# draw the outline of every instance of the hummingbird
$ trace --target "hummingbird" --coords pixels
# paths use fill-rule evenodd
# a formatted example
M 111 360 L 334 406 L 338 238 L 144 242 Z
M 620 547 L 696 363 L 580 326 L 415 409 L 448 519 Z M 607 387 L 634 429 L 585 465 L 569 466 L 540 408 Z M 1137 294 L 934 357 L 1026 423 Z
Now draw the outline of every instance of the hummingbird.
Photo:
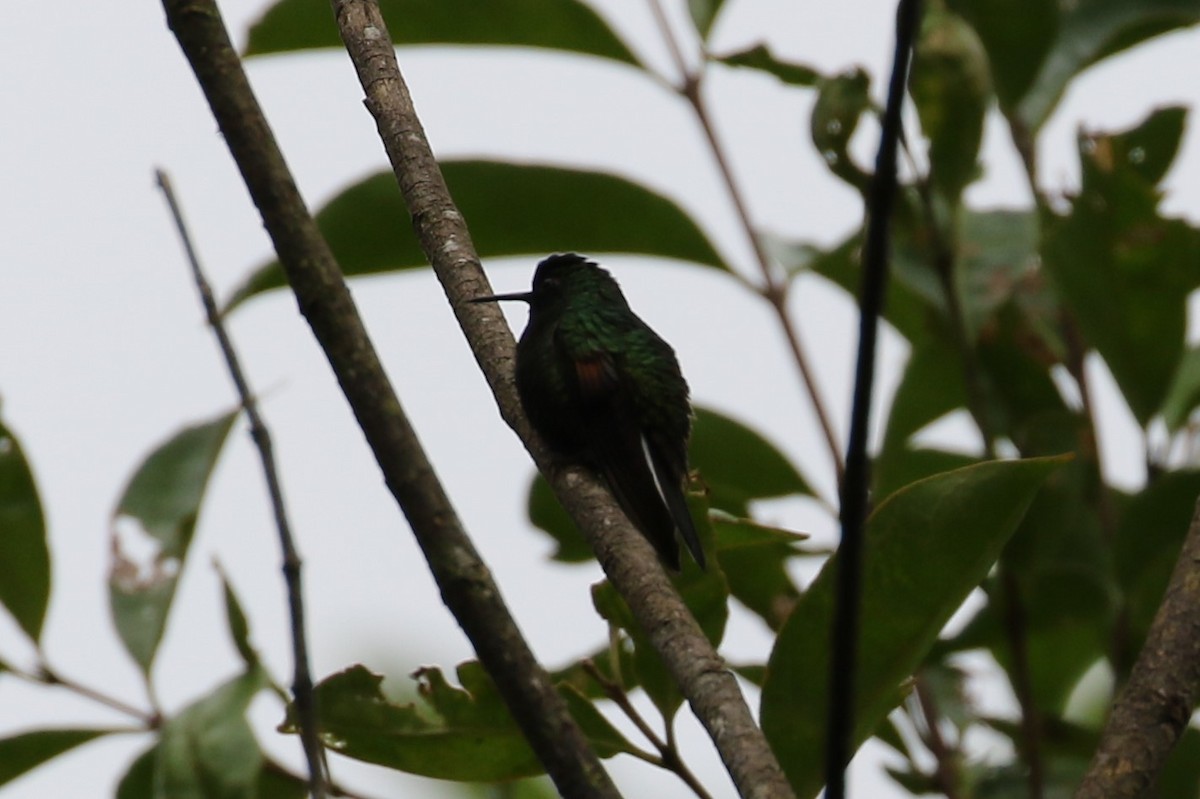
M 673 349 L 631 310 L 617 282 L 604 268 L 576 253 L 552 254 L 537 265 L 531 291 L 474 298 L 471 302 L 524 301 L 530 305 L 529 321 L 517 344 L 515 374 L 518 393 L 529 421 L 556 455 L 584 463 L 601 475 L 629 520 L 654 546 L 663 562 L 677 572 L 681 568 L 677 531 L 702 570 L 707 562 L 684 497 L 684 483 L 688 472 L 687 445 L 691 429 L 690 393 Z

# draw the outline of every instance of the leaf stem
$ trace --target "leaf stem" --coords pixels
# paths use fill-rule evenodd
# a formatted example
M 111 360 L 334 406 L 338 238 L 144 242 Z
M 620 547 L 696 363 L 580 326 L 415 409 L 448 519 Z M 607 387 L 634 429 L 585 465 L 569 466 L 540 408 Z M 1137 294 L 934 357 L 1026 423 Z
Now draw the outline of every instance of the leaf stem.
M 961 799 L 960 783 L 961 779 L 957 761 L 959 754 L 957 750 L 946 743 L 939 726 L 941 718 L 938 708 L 927 681 L 923 675 L 917 674 L 915 681 L 915 693 L 924 723 L 925 728 L 924 742 L 935 758 L 936 768 L 934 778 L 940 791 L 945 795 L 946 799 Z
M 89 699 L 136 720 L 147 730 L 154 730 L 162 725 L 162 715 L 155 711 L 145 711 L 117 698 L 67 677 L 52 668 L 39 653 L 39 660 L 35 671 L 29 672 L 9 664 L 8 671 L 19 679 L 48 686 L 62 687 L 78 695 Z

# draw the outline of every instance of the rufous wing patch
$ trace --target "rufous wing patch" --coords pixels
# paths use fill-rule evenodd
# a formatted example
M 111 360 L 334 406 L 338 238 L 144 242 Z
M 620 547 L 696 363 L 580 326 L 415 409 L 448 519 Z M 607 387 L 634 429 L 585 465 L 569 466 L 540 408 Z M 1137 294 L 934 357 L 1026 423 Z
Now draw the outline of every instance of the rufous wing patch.
M 617 375 L 610 356 L 606 353 L 598 351 L 574 359 L 575 370 L 581 394 L 586 397 L 593 398 L 605 397 L 617 388 Z

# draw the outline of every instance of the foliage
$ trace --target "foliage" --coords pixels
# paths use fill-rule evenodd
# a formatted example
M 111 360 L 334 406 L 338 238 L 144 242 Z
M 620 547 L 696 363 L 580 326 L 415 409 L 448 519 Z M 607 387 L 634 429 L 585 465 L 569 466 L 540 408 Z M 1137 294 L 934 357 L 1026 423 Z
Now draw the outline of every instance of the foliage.
M 886 318 L 912 347 L 874 466 L 876 510 L 870 521 L 857 740 L 877 736 L 903 758 L 889 773 L 907 790 L 967 797 L 1027 795 L 1033 778 L 1046 796 L 1068 792 L 1095 744 L 1096 728 L 1070 717 L 1070 702 L 1085 672 L 1100 665 L 1123 679 L 1146 633 L 1200 487 L 1200 475 L 1151 452 L 1148 485 L 1129 496 L 1104 483 L 1085 359 L 1102 358 L 1145 435 L 1160 424 L 1175 444 L 1195 444 L 1190 418 L 1200 402 L 1200 356 L 1185 340 L 1186 300 L 1200 284 L 1200 230 L 1161 212 L 1161 183 L 1176 157 L 1187 111 L 1155 108 L 1131 130 L 1079 133 L 1082 184 L 1077 194 L 1050 197 L 1038 183 L 1036 136 L 1073 80 L 1091 65 L 1165 31 L 1198 22 L 1200 10 L 1186 0 L 1036 0 L 1017 14 L 999 0 L 930 2 L 909 86 L 921 128 L 907 137 L 919 174 L 903 187 Z M 795 583 L 787 562 L 803 554 L 802 536 L 755 522 L 755 500 L 815 494 L 809 481 L 765 435 L 713 411 L 700 409 L 693 444 L 693 513 L 715 562 L 706 575 L 689 564 L 677 585 L 712 641 L 721 641 L 732 598 L 779 634 L 768 662 L 743 664 L 738 670 L 763 685 L 762 722 L 801 797 L 818 792 L 824 670 L 834 557 L 807 588 Z M 746 279 L 744 265 L 727 262 L 680 205 L 630 178 L 544 165 L 463 160 L 442 165 L 483 256 L 536 255 L 566 249 L 665 257 Z M 453 687 L 437 668 L 418 674 L 422 705 L 397 705 L 382 695 L 378 677 L 355 665 L 319 684 L 320 721 L 334 752 L 443 780 L 506 780 L 538 773 L 537 762 L 478 664 L 465 663 Z M 117 633 L 151 689 L 153 664 L 212 473 L 237 411 L 180 431 L 143 460 L 116 506 L 110 598 Z M 277 687 L 250 645 L 248 621 L 226 580 L 224 609 L 244 670 L 169 719 L 146 718 L 158 738 L 130 767 L 117 792 L 122 799 L 154 796 L 301 796 L 305 785 L 263 755 L 244 716 L 255 694 Z M 576 0 L 508 0 L 487 5 L 383 0 L 383 11 L 406 18 L 399 43 L 538 47 L 595 59 L 665 85 L 604 20 Z M 614 590 L 601 583 L 592 598 L 613 632 L 608 644 L 558 672 L 560 690 L 600 756 L 645 755 L 605 718 L 603 697 L 642 688 L 660 711 L 667 741 L 681 698 Z M 833 176 L 864 192 L 872 175 L 851 156 L 850 139 L 875 113 L 865 70 L 829 76 L 758 45 L 725 55 L 709 53 L 704 69 L 772 76 L 785 91 L 814 93 L 810 138 Z M 50 596 L 50 553 L 36 482 L 15 435 L 0 426 L 0 602 L 36 645 Z M 343 190 L 317 216 L 334 250 L 350 275 L 398 272 L 423 263 L 390 176 L 380 173 Z M 993 209 L 968 206 L 963 193 L 976 179 L 984 118 L 994 106 L 1007 122 L 1034 191 L 1028 208 Z M 324 1 L 280 0 L 251 28 L 248 56 L 337 46 Z M 794 291 L 817 279 L 855 291 L 861 230 L 834 246 L 776 241 L 771 249 Z M 988 651 L 1013 685 L 1026 724 L 986 716 L 967 699 L 958 655 L 971 649 Z M 62 728 L 29 732 L 0 740 L 0 784 L 87 742 L 119 730 Z M 555 543 L 554 560 L 571 564 L 590 557 L 540 477 L 530 485 L 529 517 Z M 969 456 L 926 447 L 918 436 L 931 422 L 965 410 L 979 429 L 981 447 Z M 1200 777 L 1196 732 L 1190 731 L 1163 780 L 1194 792 Z M 1010 758 L 980 762 L 963 745 L 968 731 L 983 727 L 1012 741 Z M 228 308 L 282 285 L 276 264 L 254 270 Z M 694 0 L 688 6 L 698 42 L 706 42 L 726 3 Z M 946 620 L 980 586 L 983 606 L 961 630 L 939 639 Z M 155 552 L 140 561 L 120 546 L 124 534 L 147 537 Z M 0 679 L 53 680 L 0 662 Z M 1086 399 L 1082 406 L 1065 396 L 1051 375 Z

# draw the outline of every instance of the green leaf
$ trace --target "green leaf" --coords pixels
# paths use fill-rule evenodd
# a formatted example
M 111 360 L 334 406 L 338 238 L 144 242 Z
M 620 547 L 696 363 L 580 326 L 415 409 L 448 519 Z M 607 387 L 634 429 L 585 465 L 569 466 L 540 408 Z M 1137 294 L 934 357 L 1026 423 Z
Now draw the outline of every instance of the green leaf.
M 1044 281 L 1040 279 L 1039 234 L 1039 221 L 1036 213 L 1024 210 L 1000 210 L 972 211 L 964 209 L 958 216 L 957 245 L 958 279 L 966 325 L 973 340 L 992 322 L 997 312 L 1015 298 L 1023 305 L 1031 303 L 1046 303 Z
M 1043 249 L 1046 267 L 1088 341 L 1103 356 L 1135 417 L 1144 426 L 1163 405 L 1184 349 L 1187 295 L 1200 283 L 1200 234 L 1183 220 L 1162 218 L 1157 211 L 1159 192 L 1147 176 L 1161 173 L 1157 166 L 1147 173 L 1144 162 L 1159 164 L 1178 148 L 1178 126 L 1161 123 L 1162 114 L 1175 115 L 1175 108 L 1157 111 L 1136 129 L 1116 134 L 1081 134 L 1080 151 L 1083 170 L 1082 190 L 1067 218 L 1049 217 Z M 1140 164 L 1118 154 L 1142 152 Z
M 274 764 L 266 761 L 260 770 L 254 795 L 260 799 L 305 799 L 310 796 L 308 783 Z
M 1189 347 L 1180 359 L 1164 400 L 1162 410 L 1163 420 L 1169 432 L 1174 434 L 1186 425 L 1192 412 L 1200 403 L 1200 347 Z
M 1010 0 L 948 0 L 948 7 L 966 19 L 976 30 L 988 53 L 992 79 L 1002 109 L 1008 116 L 1031 86 L 1041 63 L 1053 42 L 1058 26 L 1058 3 L 1053 0 L 1032 0 L 1015 9 Z
M 900 683 L 914 672 L 936 640 L 939 631 L 969 593 L 985 577 L 1044 480 L 1064 461 L 1060 458 L 985 463 L 929 478 L 902 489 L 880 504 L 868 522 L 863 580 L 860 661 L 856 683 L 855 744 L 865 740 L 900 698 Z M 799 798 L 814 796 L 821 787 L 827 701 L 828 647 L 834 606 L 835 554 L 802 597 L 775 642 L 762 695 L 761 714 L 763 727 Z
M 1112 576 L 1111 544 L 1104 535 L 1094 500 L 1099 490 L 1096 466 L 1081 456 L 1051 475 L 1037 494 L 1006 548 L 1002 560 L 1003 574 L 994 574 L 984 586 L 990 600 L 954 645 L 958 649 L 986 645 L 1016 685 L 1015 667 L 1026 667 L 1035 704 L 1049 714 L 1062 712 L 1075 685 L 1089 666 L 1109 652 L 1118 591 Z M 1028 449 L 1033 452 L 1062 452 L 1082 440 L 1085 420 L 1066 411 L 1046 417 L 1044 440 Z M 1013 661 L 1010 630 L 1012 614 L 1022 617 L 1026 654 L 1023 665 Z
M 154 767 L 158 752 L 158 743 L 142 752 L 130 765 L 118 784 L 114 799 L 156 799 L 154 781 Z
M 49 600 L 51 583 L 50 560 L 44 516 L 32 472 L 17 437 L 0 422 L 0 602 L 12 615 L 24 632 L 36 642 L 40 638 Z
M 1195 23 L 1200 17 L 1200 9 L 1193 0 L 1084 0 L 1064 4 L 1051 0 L 1035 0 L 1015 6 L 1008 0 L 950 0 L 949 7 L 971 22 L 986 47 L 996 90 L 1003 112 L 1030 141 L 1056 107 L 1070 81 L 1090 65 L 1159 34 Z
M 222 685 L 209 695 L 193 703 L 164 726 L 154 759 L 154 780 L 156 794 L 178 799 L 256 799 L 257 786 L 264 759 L 245 714 L 252 699 L 268 682 L 262 669 L 254 668 Z
M 218 564 L 217 568 L 222 582 L 227 625 L 233 643 L 247 668 L 256 668 L 260 663 L 259 655 L 249 641 L 249 625 L 241 604 L 224 569 Z
M 599 57 L 638 67 L 640 63 L 616 34 L 589 6 L 577 0 L 491 0 L 483 4 L 469 0 L 439 0 L 435 3 L 416 0 L 380 0 L 380 10 L 395 43 L 399 45 L 490 45 L 546 48 Z M 251 27 L 245 54 L 251 56 L 318 48 L 343 47 L 329 4 L 320 0 L 279 0 Z
M 1200 761 L 1200 730 L 1190 726 L 1185 728 L 1179 741 L 1172 750 L 1163 769 L 1159 775 L 1155 786 L 1159 796 L 1166 797 L 1184 797 L 1200 795 L 1200 770 L 1197 766 Z
M 762 619 L 770 629 L 777 630 L 789 615 L 800 593 L 786 569 L 789 560 L 799 554 L 795 544 L 806 537 L 796 533 L 760 525 L 750 520 L 715 516 L 711 521 L 716 539 L 717 558 L 727 581 L 730 594 Z
M 160 755 L 160 747 L 157 743 L 136 758 L 120 781 L 116 794 L 116 799 L 162 799 L 163 795 L 156 787 L 155 765 Z M 278 765 L 264 760 L 257 776 L 254 796 L 264 799 L 304 799 L 309 795 L 307 783 L 284 771 Z
M 869 77 L 865 71 L 859 68 L 852 71 L 820 80 L 818 84 L 819 93 L 811 115 L 810 127 L 813 143 L 831 172 L 862 192 L 866 192 L 871 177 L 853 161 L 848 151 L 849 143 L 857 128 L 861 116 L 872 108 L 869 93 Z
M 714 23 L 722 8 L 725 0 L 688 0 L 688 9 L 694 25 L 703 40 L 707 40 Z
M 583 692 L 567 684 L 559 689 L 565 700 L 570 713 L 599 757 L 608 758 L 620 753 L 629 753 L 635 750 L 634 746 L 621 732 L 616 729 Z
M 909 82 L 909 90 L 915 102 L 924 135 L 928 139 L 932 182 L 952 208 L 956 205 L 963 189 L 979 175 L 976 161 L 982 137 L 984 117 L 992 94 L 986 51 L 974 31 L 959 15 L 932 7 L 926 15 L 915 51 Z
M 381 692 L 382 677 L 356 665 L 321 681 L 316 688 L 321 728 L 329 748 L 348 757 L 423 776 L 460 781 L 503 781 L 540 774 L 544 771 L 497 692 L 494 684 L 476 661 L 461 664 L 457 670 L 461 688 L 451 686 L 437 667 L 417 671 L 421 696 L 436 717 L 410 703 L 402 706 L 390 702 Z M 601 720 L 589 702 L 571 688 L 566 700 L 595 748 L 602 757 L 628 750 L 626 739 Z M 284 729 L 291 732 L 294 727 L 294 709 L 289 707 Z
M 535 472 L 529 490 L 527 502 L 527 510 L 530 522 L 537 528 L 549 534 L 557 546 L 556 550 L 550 556 L 552 560 L 564 563 L 583 563 L 593 558 L 593 553 L 585 538 L 581 535 L 569 515 L 563 507 L 544 476 L 539 472 Z
M 109 578 L 110 605 L 117 630 L 127 650 L 147 676 L 163 633 L 179 576 L 183 570 L 208 481 L 228 434 L 241 410 L 234 410 L 203 423 L 183 429 L 149 455 L 133 475 L 112 514 L 113 556 Z M 128 550 L 130 543 L 153 550 L 145 556 Z
M 861 284 L 861 265 L 859 256 L 862 244 L 862 230 L 852 234 L 834 248 L 826 250 L 804 244 L 791 244 L 786 247 L 793 253 L 807 253 L 803 271 L 810 271 L 827 279 L 844 290 L 853 298 L 857 298 Z M 895 274 L 893 279 L 888 281 L 888 294 L 884 309 L 884 318 L 910 342 L 917 342 L 928 334 L 928 303 L 919 293 L 912 290 L 907 282 Z M 902 254 L 898 243 L 893 258 L 894 267 L 900 266 Z M 796 261 L 785 261 L 785 267 Z
M 1124 594 L 1133 647 L 1144 637 L 1162 600 L 1188 530 L 1200 491 L 1200 471 L 1183 471 L 1164 474 L 1132 498 L 1122 512 L 1113 546 L 1113 559 L 1116 575 Z
M 1173 163 L 1179 151 L 1185 129 L 1188 110 L 1180 106 L 1167 106 L 1156 109 L 1136 127 L 1118 134 L 1097 137 L 1093 143 L 1097 147 L 1107 148 L 1106 152 L 1094 152 L 1096 163 L 1108 172 L 1118 166 L 1125 167 L 1142 179 L 1146 185 L 1155 186 L 1161 182 Z
M 747 503 L 752 500 L 782 497 L 800 494 L 811 496 L 816 494 L 797 469 L 781 451 L 761 434 L 733 418 L 704 407 L 696 407 L 689 450 L 690 463 L 700 474 L 702 482 L 708 490 L 710 505 L 738 516 L 748 516 Z
M 480 257 L 537 256 L 560 251 L 576 251 L 589 254 L 627 253 L 680 259 L 723 270 L 728 269 L 699 226 L 673 201 L 631 181 L 610 174 L 544 166 L 482 161 L 445 161 L 440 167 L 458 208 L 470 226 L 473 241 Z M 425 267 L 426 261 L 409 222 L 409 216 L 391 172 L 371 176 L 340 193 L 317 213 L 317 221 L 344 273 L 349 277 Z M 278 262 L 272 262 L 256 270 L 228 301 L 227 312 L 255 294 L 286 285 Z
M 814 68 L 804 64 L 783 61 L 774 56 L 767 44 L 759 44 L 753 47 L 717 58 L 718 62 L 733 67 L 755 69 L 769 73 L 784 83 L 792 86 L 815 87 L 822 79 L 822 75 Z
M 1017 106 L 1016 113 L 1029 131 L 1037 131 L 1054 110 L 1072 78 L 1091 64 L 1162 33 L 1191 25 L 1200 20 L 1200 6 L 1192 0 L 1082 0 L 1075 3 L 1063 4 L 1056 36 L 1041 64 L 1036 78 Z
M 883 448 L 877 468 L 886 473 L 890 463 L 907 445 L 912 436 L 926 426 L 956 409 L 966 406 L 967 400 L 962 374 L 961 357 L 951 349 L 950 344 L 944 337 L 930 337 L 916 346 L 911 352 L 900 383 L 894 396 L 888 417 Z
M 110 729 L 57 729 L 27 732 L 0 739 L 0 785 L 4 785 L 56 757 L 92 740 L 116 732 Z

